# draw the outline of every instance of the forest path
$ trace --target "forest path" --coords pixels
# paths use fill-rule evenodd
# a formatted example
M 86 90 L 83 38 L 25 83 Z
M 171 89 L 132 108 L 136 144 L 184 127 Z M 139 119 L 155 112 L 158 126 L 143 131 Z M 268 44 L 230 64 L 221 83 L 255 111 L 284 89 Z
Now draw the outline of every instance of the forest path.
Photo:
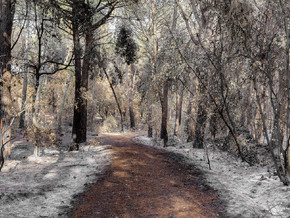
M 166 151 L 156 149 L 133 142 L 131 138 L 135 136 L 131 134 L 124 134 L 122 135 L 103 135 L 98 137 L 102 144 L 112 146 L 114 156 L 111 165 L 98 180 L 96 183 L 87 188 L 85 192 L 76 197 L 73 210 L 69 213 L 69 217 L 173 217 L 213 217 L 222 216 L 224 206 L 221 200 L 218 199 L 218 194 L 206 184 L 201 171 L 191 165 L 184 163 L 183 157 Z

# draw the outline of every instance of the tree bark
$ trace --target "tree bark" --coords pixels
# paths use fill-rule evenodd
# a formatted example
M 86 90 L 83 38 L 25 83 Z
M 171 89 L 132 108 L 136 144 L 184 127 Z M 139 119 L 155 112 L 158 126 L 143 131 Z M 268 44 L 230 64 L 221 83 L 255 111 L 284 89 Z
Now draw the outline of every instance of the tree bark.
M 19 128 L 24 128 L 25 126 L 25 107 L 27 95 L 27 82 L 28 84 L 27 67 L 26 69 L 23 76 L 23 81 L 22 96 L 21 111 L 19 124 Z
M 187 142 L 192 142 L 194 138 L 194 126 L 192 122 L 192 101 L 190 100 L 187 107 L 187 118 L 185 122 L 185 132 L 187 135 Z
M 161 127 L 161 131 L 160 138 L 164 140 L 164 144 L 165 148 L 167 146 L 168 138 L 167 127 L 168 109 L 168 96 L 169 84 L 168 80 L 166 80 L 163 85 L 163 92 L 161 98 L 162 116 Z
M 71 71 L 67 80 L 66 83 L 62 99 L 61 108 L 60 106 L 58 117 L 58 125 L 57 129 L 59 134 L 61 133 L 62 129 L 62 116 L 64 108 L 65 101 L 68 88 L 69 88 L 70 81 L 72 76 L 73 71 Z
M 152 120 L 152 110 L 149 104 L 148 105 L 148 109 L 147 120 L 148 128 L 147 135 L 150 139 L 151 138 L 153 137 L 153 133 Z
M 135 122 L 134 107 L 133 103 L 134 99 L 134 77 L 135 75 L 134 68 L 133 64 L 131 64 L 130 81 L 130 85 L 129 90 L 130 88 L 129 99 L 129 108 L 130 122 L 130 126 L 131 130 L 134 130 L 135 128 Z
M 186 111 L 187 116 L 185 122 L 185 132 L 187 135 L 187 142 L 189 142 L 193 141 L 194 137 L 194 126 L 192 120 L 192 106 L 195 92 L 196 88 L 195 82 L 193 82 L 193 84 L 189 91 L 190 95 L 189 96 L 189 101 L 187 107 L 187 113 Z M 184 87 L 184 84 L 183 85 Z
M 280 166 L 281 162 L 277 160 L 277 157 L 274 152 L 275 145 L 273 145 L 273 139 L 275 140 L 276 137 L 274 135 L 271 140 L 268 133 L 268 129 L 266 123 L 266 119 L 263 111 L 259 93 L 257 85 L 256 78 L 254 78 L 254 86 L 256 93 L 256 97 L 263 125 L 263 129 L 264 133 L 271 156 L 274 163 L 275 168 L 278 176 L 283 184 L 288 185 L 289 182 L 286 175 L 285 175 L 282 170 L 284 169 Z M 277 124 L 273 125 L 275 126 L 276 125 L 277 127 Z
M 45 78 L 38 78 L 38 80 L 36 88 L 36 92 L 34 96 L 33 102 L 33 106 L 34 110 L 32 116 L 33 124 L 34 130 L 33 128 L 34 138 L 34 153 L 35 157 L 38 157 L 39 155 L 39 130 L 40 126 L 39 123 L 39 119 L 38 115 L 39 113 L 40 101 L 41 91 L 43 80 Z
M 81 134 L 83 133 L 80 129 L 81 120 L 82 114 L 81 110 L 82 106 L 82 95 L 81 91 L 82 83 L 81 78 L 82 80 L 81 63 L 81 52 L 80 37 L 80 33 L 79 28 L 80 28 L 78 19 L 76 17 L 79 12 L 78 11 L 78 4 L 76 0 L 74 0 L 73 3 L 72 13 L 75 17 L 72 20 L 73 42 L 74 46 L 75 68 L 75 87 L 74 108 L 73 125 L 72 134 L 73 142 L 77 144 L 82 142 L 83 135 Z M 79 149 L 78 145 L 74 148 L 77 150 Z
M 88 105 L 87 97 L 88 89 L 89 71 L 91 59 L 92 48 L 93 36 L 92 32 L 88 31 L 86 32 L 85 41 L 85 54 L 83 62 L 82 74 L 81 79 L 81 110 L 80 129 L 77 131 L 80 131 L 80 137 L 79 142 L 86 142 L 87 126 L 87 103 Z
M 124 131 L 124 124 L 123 115 L 120 104 L 119 103 L 117 96 L 111 81 L 108 74 L 107 73 L 105 68 L 103 66 L 103 70 L 106 76 L 108 82 L 113 93 L 119 112 L 121 121 L 121 131 Z
M 290 42 L 289 17 L 287 17 L 287 13 L 285 10 L 286 6 L 284 4 L 283 0 L 279 0 L 280 5 L 283 15 L 284 30 L 285 32 L 286 39 L 285 58 L 286 56 L 285 66 L 287 89 L 287 103 L 286 122 L 286 139 L 287 137 L 286 149 L 284 155 L 285 166 L 286 168 L 288 181 L 290 181 L 290 132 L 290 72 L 289 68 L 290 62 L 290 54 L 289 56 L 290 48 Z
M 19 124 L 19 128 L 24 128 L 25 126 L 25 109 L 27 94 L 28 76 L 28 68 L 26 65 L 24 68 L 23 81 L 22 94 L 21 111 Z M 25 61 L 28 62 L 28 52 L 29 38 L 28 29 L 30 25 L 30 21 L 31 20 L 27 19 L 26 28 L 27 28 L 25 42 Z M 27 2 L 27 13 L 30 9 L 30 4 L 31 3 Z
M 176 97 L 176 113 L 175 120 L 174 131 L 174 135 L 177 136 L 178 134 L 179 128 L 181 124 L 182 109 L 183 97 L 183 85 L 181 84 L 176 86 L 179 88 L 177 88 Z
M 203 148 L 204 138 L 206 122 L 207 118 L 207 114 L 206 109 L 204 103 L 204 97 L 202 96 L 198 104 L 197 119 L 196 118 L 195 133 L 195 139 L 193 145 L 193 147 L 199 148 Z
M 0 84 L 2 88 L 0 97 L 1 101 L 1 119 L 6 120 L 5 125 L 10 122 L 11 102 L 11 80 L 12 76 L 11 71 L 11 65 L 12 61 L 11 52 L 11 38 L 13 21 L 14 9 L 14 5 L 12 0 L 2 0 L 0 4 L 1 8 L 0 7 L 1 12 L 0 21 L 0 41 L 1 45 L 0 54 L 0 61 L 1 79 Z

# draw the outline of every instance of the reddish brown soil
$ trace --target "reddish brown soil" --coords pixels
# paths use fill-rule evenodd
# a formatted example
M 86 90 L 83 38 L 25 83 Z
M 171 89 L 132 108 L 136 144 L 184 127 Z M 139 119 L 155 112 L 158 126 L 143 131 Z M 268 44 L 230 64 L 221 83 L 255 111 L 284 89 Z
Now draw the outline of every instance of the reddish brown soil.
M 223 204 L 218 198 L 218 193 L 208 186 L 207 186 L 201 172 L 193 166 L 184 163 L 181 156 L 152 148 L 138 144 L 130 140 L 133 135 L 111 136 L 106 136 L 98 137 L 104 145 L 111 144 L 114 153 L 114 157 L 110 166 L 96 183 L 89 187 L 86 192 L 78 196 L 75 201 L 73 210 L 69 213 L 69 217 L 195 217 L 212 217 L 223 216 Z

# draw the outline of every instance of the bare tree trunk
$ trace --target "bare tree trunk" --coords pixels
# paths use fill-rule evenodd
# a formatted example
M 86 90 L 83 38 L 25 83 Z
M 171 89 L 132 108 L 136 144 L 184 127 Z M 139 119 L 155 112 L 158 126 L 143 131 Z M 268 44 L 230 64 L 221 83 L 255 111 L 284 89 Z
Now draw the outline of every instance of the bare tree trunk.
M 134 67 L 132 63 L 131 65 L 130 83 L 129 100 L 129 107 L 130 123 L 130 127 L 133 131 L 135 129 L 135 125 L 134 108 L 133 104 L 134 98 L 134 75 L 135 77 Z
M 199 99 L 198 107 L 196 123 L 195 128 L 195 139 L 193 145 L 193 147 L 199 148 L 203 148 L 204 138 L 206 122 L 207 118 L 207 114 L 206 109 L 204 104 L 204 100 L 202 96 L 200 100 Z
M 36 89 L 36 93 L 34 99 L 32 103 L 33 103 L 34 110 L 32 116 L 33 124 L 34 142 L 34 156 L 37 157 L 39 156 L 39 127 L 40 127 L 39 123 L 39 119 L 38 114 L 39 116 L 40 101 L 42 84 L 44 79 L 42 76 L 37 83 Z
M 178 134 L 179 128 L 181 124 L 182 109 L 183 97 L 183 85 L 181 84 L 176 86 L 178 87 L 176 94 L 176 113 L 175 120 L 174 131 L 174 135 L 177 136 Z
M 12 108 L 11 107 L 12 100 L 11 93 L 11 82 L 12 78 L 11 67 L 12 60 L 11 51 L 12 28 L 13 24 L 14 8 L 14 1 L 10 0 L 2 0 L 0 3 L 0 44 L 1 45 L 0 52 L 0 93 L 0 111 L 1 109 L 0 117 L 1 121 L 3 121 L 4 126 L 9 128 L 9 139 L 11 136 L 11 126 L 9 125 L 11 117 Z M 12 145 L 9 141 L 9 147 Z
M 149 103 L 148 104 L 148 110 L 147 119 L 148 129 L 147 136 L 151 138 L 153 137 L 153 133 L 152 122 L 152 110 Z
M 19 128 L 24 128 L 25 126 L 25 109 L 27 94 L 28 76 L 28 67 L 26 66 L 24 67 L 23 82 L 22 94 L 21 111 L 19 124 Z M 30 24 L 30 19 L 27 19 L 26 28 L 27 29 L 25 41 L 25 61 L 28 62 L 28 54 L 29 46 L 28 48 L 29 40 L 28 41 L 29 37 L 28 31 Z M 31 3 L 27 2 L 27 9 L 29 12 L 30 8 L 30 4 Z
M 103 70 L 106 76 L 108 82 L 113 93 L 119 112 L 121 121 L 121 131 L 124 131 L 124 124 L 123 115 L 120 104 L 119 103 L 116 93 L 113 86 L 107 73 L 105 68 L 103 66 Z
M 168 110 L 168 97 L 169 83 L 167 79 L 164 83 L 163 88 L 163 93 L 161 97 L 162 116 L 161 127 L 161 131 L 160 138 L 164 140 L 164 144 L 165 148 L 167 146 L 168 138 L 167 128 Z
M 286 132 L 287 142 L 284 155 L 285 166 L 286 168 L 288 181 L 290 181 L 290 132 L 290 72 L 289 68 L 290 54 L 289 56 L 290 48 L 290 34 L 289 25 L 290 21 L 288 16 L 287 18 L 287 13 L 285 10 L 286 6 L 284 4 L 283 0 L 279 0 L 279 1 L 283 15 L 284 31 L 285 31 L 286 41 L 285 56 L 286 58 L 285 65 L 287 92 L 287 103 L 286 122 Z
M 253 85 L 251 81 L 250 89 L 250 93 L 248 97 L 248 101 L 246 118 L 246 124 L 245 124 L 250 134 L 252 135 L 252 130 L 251 125 L 252 127 L 253 120 L 255 116 L 256 111 L 256 107 L 253 106 L 254 102 L 254 94 Z
M 195 84 L 193 84 L 190 89 L 189 92 L 189 101 L 187 107 L 187 113 L 186 111 L 187 117 L 185 123 L 185 132 L 187 135 L 187 142 L 189 142 L 193 141 L 194 137 L 194 126 L 192 120 L 192 108 L 194 96 L 196 87 L 195 88 Z M 184 84 L 183 85 L 184 87 Z
M 81 110 L 80 129 L 79 128 L 80 137 L 79 142 L 86 142 L 87 126 L 87 113 L 88 103 L 87 99 L 88 93 L 88 89 L 89 71 L 91 59 L 92 46 L 93 40 L 93 35 L 91 31 L 87 31 L 85 38 L 85 54 L 83 62 L 82 70 L 81 83 L 81 99 L 82 97 L 81 104 Z
M 151 7 L 152 23 L 153 33 L 152 31 L 153 46 L 153 50 L 152 65 L 152 69 L 153 75 L 156 75 L 157 73 L 157 65 L 158 47 L 157 31 L 156 12 L 155 4 L 154 0 L 151 0 Z M 149 100 L 148 104 L 149 102 L 148 109 L 149 107 L 148 114 L 148 137 L 152 137 L 153 136 L 152 119 L 152 109 Z
M 260 100 L 260 96 L 258 91 L 256 79 L 254 77 L 254 86 L 256 93 L 256 97 L 259 108 L 259 112 L 260 112 L 263 125 L 264 134 L 266 138 L 268 147 L 269 147 L 270 153 L 272 157 L 277 174 L 283 184 L 287 185 L 289 182 L 287 179 L 286 175 L 283 175 L 283 172 L 280 165 L 280 161 L 277 161 L 277 157 L 274 152 L 275 146 L 274 144 L 273 146 L 273 138 L 275 141 L 276 135 L 275 137 L 274 135 L 270 141 L 270 138 L 268 132 L 268 127 L 267 129 L 266 121 L 264 113 L 262 109 L 261 101 Z M 277 122 L 274 126 L 276 126 L 276 127 L 273 128 L 277 128 Z M 275 135 L 275 133 L 273 134 Z M 279 155 L 278 156 L 279 158 Z
M 178 80 L 176 86 L 177 86 L 176 93 L 176 111 L 175 116 L 174 131 L 174 135 L 177 136 L 178 132 L 179 125 L 179 121 L 180 105 L 180 95 L 179 91 L 180 92 L 179 88 L 180 88 L 178 84 Z
M 21 111 L 19 124 L 19 128 L 24 128 L 25 126 L 25 109 L 27 94 L 27 84 L 28 82 L 27 69 L 26 69 L 23 76 L 23 81 L 22 96 Z
M 187 135 L 187 142 L 192 142 L 194 138 L 194 126 L 192 122 L 192 103 L 193 102 L 189 101 L 187 109 L 187 118 L 185 122 L 185 132 Z
M 81 110 L 82 106 L 82 93 L 81 89 L 82 85 L 82 81 L 81 60 L 81 48 L 80 41 L 79 20 L 75 19 L 74 18 L 72 23 L 73 39 L 74 49 L 75 65 L 75 87 L 74 108 L 73 125 L 72 134 L 73 142 L 77 144 L 76 145 L 75 148 L 71 148 L 70 150 L 78 150 L 79 148 L 78 143 L 81 143 L 83 137 L 82 133 L 80 129 L 81 128 L 80 126 L 82 118 L 82 114 Z M 77 1 L 73 1 L 73 6 L 72 11 L 75 16 L 79 13 L 79 10 Z
M 58 125 L 57 129 L 59 134 L 61 133 L 62 129 L 62 116 L 64 108 L 65 101 L 67 92 L 70 84 L 70 82 L 72 75 L 73 71 L 71 71 L 67 80 L 66 83 L 62 99 L 61 108 L 60 106 L 58 117 Z
M 41 90 L 44 86 L 45 88 L 45 84 L 43 84 L 46 78 L 45 78 L 42 76 L 39 80 L 39 85 L 37 87 L 35 101 L 35 111 L 33 117 L 34 115 L 34 119 L 37 119 L 37 123 L 39 122 L 38 117 L 39 119 L 39 113 L 41 105 Z

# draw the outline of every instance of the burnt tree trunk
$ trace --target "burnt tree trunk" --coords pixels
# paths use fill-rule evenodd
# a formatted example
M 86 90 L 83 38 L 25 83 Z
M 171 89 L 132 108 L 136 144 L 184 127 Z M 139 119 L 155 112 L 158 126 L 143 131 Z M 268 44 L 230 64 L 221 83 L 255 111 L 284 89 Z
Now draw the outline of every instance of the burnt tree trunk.
M 129 109 L 130 123 L 130 127 L 133 131 L 135 128 L 135 119 L 133 103 L 134 99 L 134 78 L 135 74 L 134 71 L 134 67 L 132 63 L 131 67 L 130 78 L 130 86 L 129 90 L 130 88 L 129 97 Z
M 162 117 L 161 124 L 161 131 L 160 138 L 164 140 L 164 144 L 165 148 L 167 146 L 168 138 L 167 127 L 168 109 L 168 96 L 169 84 L 167 80 L 166 80 L 163 85 L 163 92 L 161 98 Z
M 0 4 L 1 15 L 0 18 L 0 43 L 1 47 L 0 52 L 0 64 L 1 76 L 0 80 L 1 90 L 0 102 L 1 110 L 1 119 L 5 119 L 8 125 L 10 119 L 10 115 L 11 95 L 11 80 L 12 76 L 11 71 L 11 63 L 12 59 L 11 54 L 11 39 L 13 20 L 14 11 L 14 7 L 11 0 L 2 0 Z
M 74 2 L 72 10 L 72 11 L 75 18 L 72 19 L 73 41 L 74 47 L 75 67 L 75 89 L 74 106 L 73 127 L 72 131 L 72 135 L 74 143 L 78 143 L 77 144 L 82 142 L 83 137 L 80 124 L 81 124 L 82 118 L 82 114 L 81 110 L 82 106 L 82 96 L 81 89 L 82 85 L 81 58 L 81 50 L 80 39 L 79 22 L 77 18 L 78 10 L 78 4 L 75 0 Z M 78 150 L 78 146 L 74 149 Z
M 87 98 L 88 87 L 89 71 L 91 59 L 93 36 L 92 32 L 88 31 L 87 32 L 85 38 L 85 54 L 83 62 L 82 74 L 81 79 L 81 114 L 80 123 L 79 136 L 79 140 L 77 141 L 81 142 L 79 143 L 86 142 L 87 126 L 87 108 L 88 103 Z

